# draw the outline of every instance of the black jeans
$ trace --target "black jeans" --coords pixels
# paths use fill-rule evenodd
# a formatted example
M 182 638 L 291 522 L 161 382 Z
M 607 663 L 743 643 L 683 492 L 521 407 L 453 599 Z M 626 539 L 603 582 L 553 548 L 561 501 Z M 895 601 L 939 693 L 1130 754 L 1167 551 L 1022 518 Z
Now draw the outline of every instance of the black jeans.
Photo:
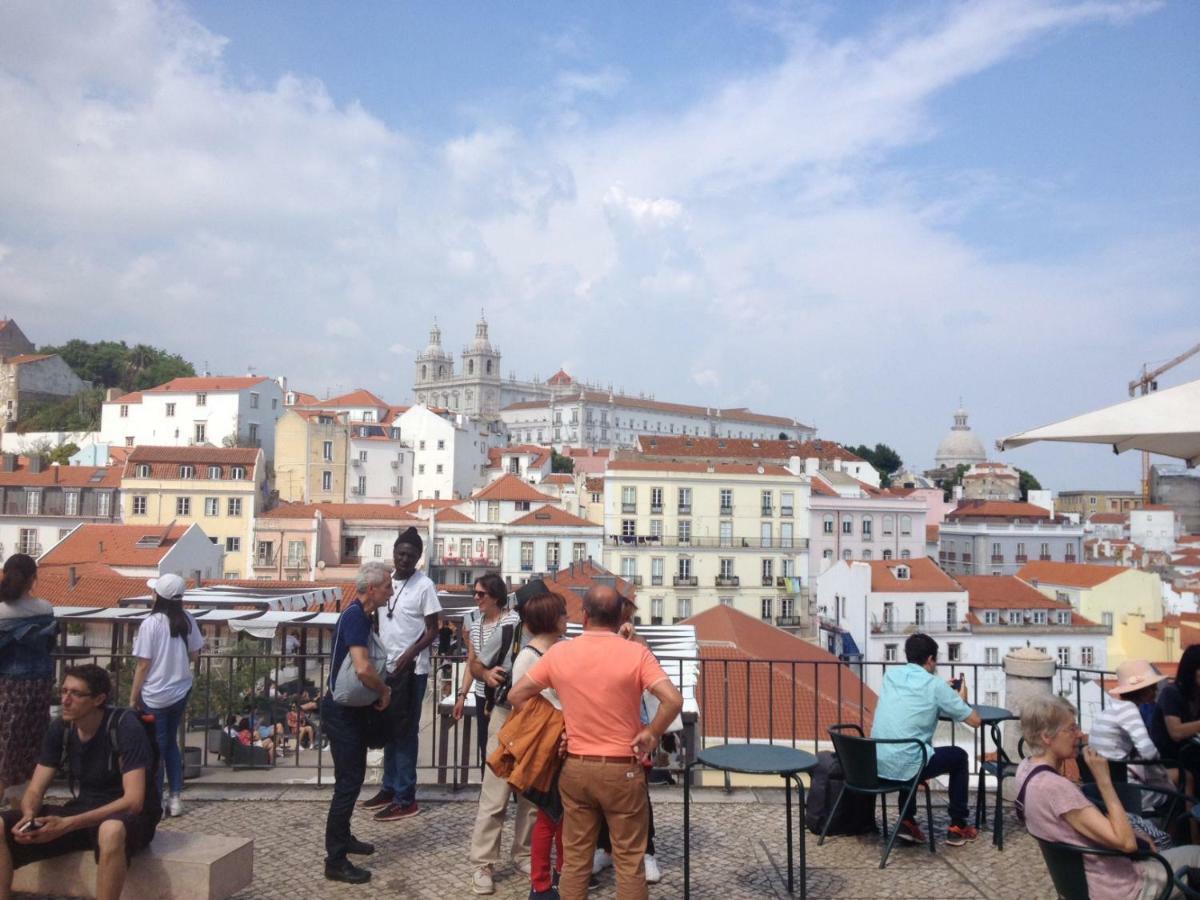
M 648 838 L 646 852 L 650 856 L 655 855 L 655 828 L 653 810 L 648 788 L 647 789 Z M 597 847 L 612 855 L 611 839 L 607 819 L 601 821 L 600 831 L 597 838 Z
M 327 863 L 338 863 L 346 859 L 348 843 L 351 839 L 351 817 L 365 778 L 367 749 L 366 742 L 366 708 L 344 706 L 335 702 L 327 695 L 321 699 L 321 726 L 329 740 L 335 775 L 334 789 L 327 817 L 325 838 Z

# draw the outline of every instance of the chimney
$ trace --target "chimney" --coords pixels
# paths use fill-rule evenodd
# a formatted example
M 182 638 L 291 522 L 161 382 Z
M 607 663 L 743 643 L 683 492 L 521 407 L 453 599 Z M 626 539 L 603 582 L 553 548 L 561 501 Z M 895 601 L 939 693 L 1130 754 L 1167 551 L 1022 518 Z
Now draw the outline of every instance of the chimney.
M 103 541 L 98 541 L 98 552 L 101 557 L 104 552 L 104 545 Z
M 119 388 L 108 388 L 105 392 L 105 402 L 111 402 L 119 398 L 124 392 Z
M 804 464 L 801 458 L 794 455 L 789 458 L 788 467 L 789 471 L 794 475 L 802 475 L 805 471 Z
M 69 589 L 73 591 L 77 584 L 77 571 L 75 566 L 68 567 L 68 575 Z
M 811 476 L 816 474 L 819 470 L 819 459 L 815 457 L 805 458 L 804 465 L 804 471 L 806 475 Z
M 195 587 L 198 588 L 202 586 L 202 570 L 194 570 L 193 575 L 195 583 Z

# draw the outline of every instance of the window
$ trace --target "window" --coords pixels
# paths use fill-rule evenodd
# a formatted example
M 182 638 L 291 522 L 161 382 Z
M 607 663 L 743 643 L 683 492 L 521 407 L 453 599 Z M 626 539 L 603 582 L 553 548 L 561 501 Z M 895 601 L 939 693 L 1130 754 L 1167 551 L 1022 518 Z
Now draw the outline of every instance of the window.
M 560 544 L 557 542 L 548 542 L 546 546 L 546 550 L 547 570 L 555 571 L 560 567 L 561 553 Z
M 893 559 L 893 551 L 890 549 L 884 549 L 882 553 L 882 558 L 885 560 L 889 560 Z
M 227 537 L 225 541 L 225 548 L 226 552 L 234 553 L 235 552 L 240 552 L 240 537 Z
M 1043 609 L 1036 609 L 1031 612 L 1031 622 L 1035 625 L 1043 625 L 1047 624 L 1047 612 Z
M 731 547 L 733 544 L 733 525 L 732 521 L 726 520 L 719 521 L 719 543 L 721 547 Z
M 790 522 L 783 522 L 780 526 L 780 547 L 785 548 L 789 548 L 793 547 L 793 533 L 794 525 Z
M 181 479 L 191 479 L 195 477 L 195 470 L 194 466 L 188 465 L 183 465 L 179 467 L 178 476 Z
M 842 560 L 848 561 L 852 559 L 852 553 L 851 549 L 847 548 L 842 550 Z
M 1071 651 L 1069 646 L 1058 646 L 1056 657 L 1059 666 L 1070 666 L 1071 662 Z
M 215 497 L 206 497 L 204 500 L 204 515 L 207 517 L 215 516 L 219 515 L 219 498 Z
M 31 491 L 26 494 L 26 515 L 38 515 L 40 511 L 41 492 L 36 491 Z
M 846 518 L 842 519 L 842 534 L 854 534 L 854 516 L 846 516 Z
M 794 493 L 789 491 L 783 491 L 780 495 L 780 515 L 787 517 L 793 515 L 794 503 Z
M 678 513 L 690 513 L 692 502 L 692 488 L 678 488 Z
M 440 438 L 437 442 L 437 450 L 445 450 L 445 440 Z
M 663 616 L 663 598 L 651 598 L 651 624 L 662 624 Z
M 197 393 L 195 397 L 195 405 L 199 407 L 206 406 L 207 402 L 207 394 L 202 392 L 203 393 Z
M 1018 542 L 1016 546 L 1016 554 L 1017 562 L 1023 562 L 1027 559 L 1026 552 L 1026 547 L 1024 542 Z
M 985 650 L 985 663 L 989 665 L 999 665 L 999 648 L 995 647 L 987 647 Z
M 259 403 L 260 397 L 259 393 L 251 392 L 249 396 L 249 406 L 251 409 L 255 409 L 259 408 Z
M 189 516 L 191 507 L 191 497 L 176 497 L 176 516 Z
M 650 536 L 658 540 L 661 540 L 663 533 L 663 521 L 657 518 L 649 519 L 649 532 Z
M 486 521 L 490 523 L 498 523 L 500 520 L 500 505 L 499 501 L 487 501 Z
M 459 543 L 459 556 L 463 559 L 469 559 L 472 555 L 472 540 L 469 538 L 460 538 Z
M 692 524 L 690 519 L 680 519 L 677 524 L 678 528 L 678 539 L 680 544 L 690 544 L 691 540 L 691 536 Z
M 1090 667 L 1094 665 L 1093 650 L 1091 646 L 1080 647 L 1080 665 L 1085 668 Z
M 692 603 L 691 598 L 685 597 L 677 598 L 677 618 L 684 619 L 691 617 L 692 613 Z
M 871 560 L 873 557 L 872 549 L 862 549 L 862 560 Z
M 834 532 L 834 517 L 830 514 L 826 514 L 823 518 L 823 533 L 831 536 Z
M 724 579 L 734 577 L 734 558 L 719 558 L 719 576 Z
M 332 491 L 332 472 L 328 470 L 322 471 L 322 491 Z
M 918 627 L 924 626 L 926 621 L 926 608 L 924 602 L 917 602 L 914 606 L 914 625 Z
M 208 478 L 212 480 L 217 480 L 221 478 L 221 466 L 208 466 Z
M 719 495 L 720 513 L 726 515 L 731 514 L 733 506 L 732 499 L 732 489 L 721 489 Z
M 999 624 L 999 610 L 984 610 L 983 621 L 985 625 L 995 625 Z
M 1000 706 L 1000 697 L 999 692 L 993 691 L 988 691 L 984 693 L 986 705 L 996 706 Z
M 426 441 L 422 440 L 418 442 L 418 449 L 422 451 L 426 449 Z
M 1070 601 L 1070 597 L 1068 593 L 1064 591 L 1055 591 L 1055 598 L 1058 602 L 1069 603 Z
M 134 445 L 134 436 L 125 436 L 125 446 L 128 448 L 132 448 Z
M 136 495 L 132 497 L 131 510 L 131 514 L 137 516 L 143 516 L 147 514 L 147 497 L 143 495 Z
M 958 626 L 957 611 L 957 602 L 951 601 L 946 604 L 946 618 L 948 630 L 953 630 Z
M 236 480 L 244 480 L 246 477 L 246 468 L 239 466 L 235 466 L 231 468 L 230 478 Z
M 382 550 L 383 548 L 381 543 L 375 543 L 373 546 L 373 557 L 377 559 L 382 559 Z
M 884 658 L 885 662 L 894 662 L 897 658 L 897 644 L 885 644 L 884 651 Z
M 767 548 L 773 546 L 773 528 L 771 522 L 762 522 L 760 525 L 760 546 Z
M 761 599 L 761 617 L 763 621 L 771 621 L 773 614 L 773 599 L 768 597 Z
M 1070 626 L 1072 619 L 1072 614 L 1070 610 L 1057 610 L 1056 617 L 1057 624 L 1061 625 Z
M 425 474 L 425 464 L 418 464 L 417 469 L 417 474 L 421 475 Z
M 435 470 L 435 474 L 443 474 L 444 470 L 444 465 L 439 463 L 440 464 L 436 464 Z
M 637 562 L 636 557 L 621 557 L 620 574 L 623 579 L 631 580 L 637 575 Z
M 952 663 L 962 661 L 962 644 L 954 642 L 956 643 L 947 643 L 947 660 Z
M 520 565 L 521 571 L 532 571 L 534 562 L 534 545 L 532 541 L 523 541 L 520 545 Z
M 863 540 L 870 540 L 873 536 L 872 532 L 873 528 L 873 520 L 871 516 L 863 516 L 861 524 L 861 532 Z
M 882 532 L 884 536 L 891 536 L 894 532 L 894 515 L 885 515 L 882 519 Z
M 487 559 L 491 562 L 497 562 L 499 559 L 499 541 L 493 538 L 488 540 L 486 544 L 486 549 Z
M 692 560 L 688 557 L 680 557 L 677 562 L 677 568 L 678 576 L 682 579 L 687 579 L 691 577 L 692 569 Z
M 651 487 L 650 492 L 650 498 L 651 512 L 662 512 L 663 504 L 663 487 Z
M 653 557 L 651 560 L 651 585 L 662 585 L 664 577 L 665 565 L 664 557 Z
M 206 442 L 206 425 L 203 423 L 195 423 L 194 430 L 194 442 L 198 444 Z
M 574 542 L 572 546 L 572 559 L 576 562 L 581 562 L 587 559 L 586 542 Z
M 632 519 L 623 519 L 621 525 L 622 530 L 621 531 L 623 537 L 636 537 L 636 520 Z
M 39 555 L 38 550 L 37 536 L 38 534 L 37 529 L 21 528 L 19 532 L 18 552 L 33 556 Z
M 773 492 L 770 490 L 761 490 L 761 511 L 762 515 L 771 516 L 773 509 Z
M 73 492 L 64 492 L 64 515 L 73 516 L 78 514 L 79 504 L 79 492 L 71 491 Z
M 237 517 L 242 515 L 242 498 L 228 498 L 227 505 L 227 515 Z
M 636 513 L 636 487 L 630 486 L 622 487 L 622 513 Z
M 779 605 L 779 615 L 784 618 L 791 618 L 794 614 L 794 602 L 792 597 L 781 597 Z
M 289 540 L 287 546 L 287 566 L 294 567 L 301 565 L 306 560 L 305 543 L 301 540 Z
M 1024 624 L 1024 614 L 1022 610 L 1018 609 L 1010 609 L 1008 612 L 1008 625 L 1017 626 Z
M 129 405 L 121 404 L 119 411 L 119 416 L 122 418 L 127 418 L 129 411 Z
M 774 572 L 774 560 L 770 558 L 765 558 L 761 560 L 761 579 L 764 586 L 773 584 Z
M 900 530 L 901 536 L 910 536 L 912 532 L 912 518 L 908 515 L 904 515 L 900 517 Z
M 323 442 L 322 457 L 324 461 L 333 461 L 333 441 L 328 440 Z
M 908 549 L 901 550 L 900 559 L 907 559 L 911 558 L 911 553 Z
M 165 404 L 165 417 L 174 417 L 175 415 L 176 405 L 173 401 Z

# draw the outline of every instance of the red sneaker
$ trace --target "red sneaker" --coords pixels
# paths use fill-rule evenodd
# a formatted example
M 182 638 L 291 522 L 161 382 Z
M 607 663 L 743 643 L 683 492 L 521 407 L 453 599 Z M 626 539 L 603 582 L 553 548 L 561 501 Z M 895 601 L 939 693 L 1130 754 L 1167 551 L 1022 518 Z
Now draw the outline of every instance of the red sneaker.
M 394 821 L 417 815 L 420 811 L 416 801 L 404 806 L 394 803 L 388 806 L 374 816 L 374 820 L 385 821 Z
M 946 846 L 961 846 L 968 842 L 972 842 L 976 840 L 978 836 L 978 831 L 975 827 L 965 824 L 963 825 L 950 825 L 947 830 L 947 835 L 945 841 Z
M 897 836 L 899 840 L 909 843 L 917 844 L 926 842 L 927 838 L 917 823 L 912 819 L 905 819 L 898 824 L 899 832 Z

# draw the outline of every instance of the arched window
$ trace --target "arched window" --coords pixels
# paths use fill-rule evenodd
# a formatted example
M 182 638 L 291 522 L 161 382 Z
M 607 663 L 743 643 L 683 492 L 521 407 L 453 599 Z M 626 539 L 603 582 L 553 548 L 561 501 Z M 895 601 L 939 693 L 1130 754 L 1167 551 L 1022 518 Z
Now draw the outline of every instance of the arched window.
M 868 539 L 873 536 L 873 518 L 869 515 L 863 515 L 861 522 L 861 531 L 863 538 Z
M 882 557 L 885 560 L 889 560 L 893 559 L 893 552 L 889 549 L 884 549 Z
M 438 370 L 438 377 L 440 378 L 444 377 L 445 373 L 445 365 L 439 365 Z
M 823 533 L 832 535 L 834 532 L 834 516 L 831 514 L 826 514 L 823 519 Z
M 847 561 L 851 559 L 852 554 L 850 549 L 844 549 L 842 553 L 842 559 Z
M 902 536 L 907 536 L 911 535 L 912 529 L 912 518 L 908 515 L 904 515 L 900 517 L 900 532 Z
M 889 536 L 893 534 L 894 530 L 894 516 L 890 514 L 883 516 L 882 523 L 882 532 L 884 536 Z
M 421 379 L 423 380 L 427 379 L 427 366 L 423 364 L 421 367 Z
M 872 551 L 869 549 L 864 549 L 862 556 L 863 560 L 872 560 Z
M 901 550 L 901 559 L 909 559 L 911 555 L 910 550 Z
M 493 369 L 493 364 L 491 360 L 486 360 L 486 373 L 490 375 Z
M 467 374 L 474 374 L 474 360 L 468 360 L 467 367 Z

